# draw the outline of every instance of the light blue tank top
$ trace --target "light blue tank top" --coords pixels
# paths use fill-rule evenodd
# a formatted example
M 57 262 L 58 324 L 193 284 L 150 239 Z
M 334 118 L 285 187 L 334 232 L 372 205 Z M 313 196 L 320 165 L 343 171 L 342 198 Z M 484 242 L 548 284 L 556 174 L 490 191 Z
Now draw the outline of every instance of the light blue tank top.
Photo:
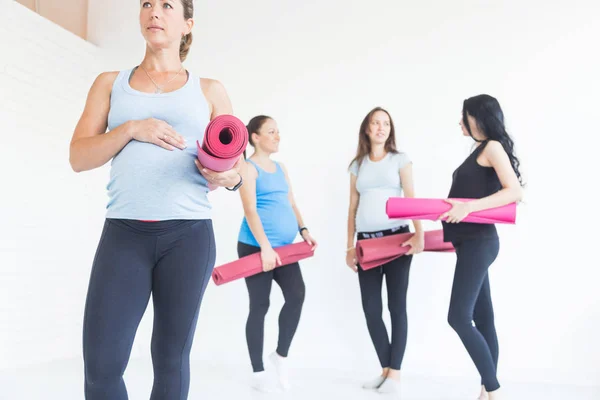
M 209 107 L 201 88 L 199 78 L 190 73 L 186 84 L 181 88 L 173 92 L 158 94 L 141 92 L 132 88 L 129 83 L 133 68 L 120 72 L 113 84 L 110 101 L 110 111 L 108 117 L 109 131 L 128 121 L 153 118 L 165 121 L 187 140 L 187 146 L 184 150 L 176 149 L 170 151 L 153 144 L 132 140 L 112 159 L 110 171 L 110 177 L 107 187 L 109 200 L 107 206 L 106 218 L 149 220 L 196 219 L 209 219 L 211 215 L 211 206 L 207 196 L 209 191 L 206 180 L 199 172 L 194 162 L 197 153 L 196 140 L 202 142 L 205 130 L 210 118 Z
M 265 232 L 270 244 L 273 248 L 293 243 L 298 233 L 298 223 L 288 196 L 289 188 L 283 171 L 278 163 L 276 163 L 276 171 L 272 173 L 265 171 L 249 158 L 247 161 L 253 164 L 259 173 L 256 182 L 256 193 L 257 211 Z M 259 246 L 250 229 L 246 218 L 244 216 L 238 238 L 240 242 L 254 246 Z

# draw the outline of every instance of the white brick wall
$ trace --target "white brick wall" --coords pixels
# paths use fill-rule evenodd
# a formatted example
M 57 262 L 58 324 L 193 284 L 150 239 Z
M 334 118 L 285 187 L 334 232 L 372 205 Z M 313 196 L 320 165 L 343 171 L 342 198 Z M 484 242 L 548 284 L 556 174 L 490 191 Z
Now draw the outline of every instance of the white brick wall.
M 68 162 L 69 141 L 84 104 L 88 90 L 96 75 L 105 67 L 105 54 L 94 46 L 15 2 L 4 3 L 0 36 L 3 40 L 0 58 L 0 112 L 2 191 L 0 213 L 3 222 L 0 236 L 0 369 L 47 361 L 54 358 L 75 357 L 81 353 L 81 315 L 90 263 L 99 230 L 87 226 L 93 215 L 96 225 L 103 208 L 101 191 L 105 170 L 98 170 L 84 176 L 73 173 Z

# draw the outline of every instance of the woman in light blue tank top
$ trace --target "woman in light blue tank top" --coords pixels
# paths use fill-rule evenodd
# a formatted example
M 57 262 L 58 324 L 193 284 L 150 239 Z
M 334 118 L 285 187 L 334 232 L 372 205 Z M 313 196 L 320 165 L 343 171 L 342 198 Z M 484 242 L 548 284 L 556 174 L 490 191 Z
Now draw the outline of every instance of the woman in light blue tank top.
M 287 172 L 283 164 L 271 160 L 270 156 L 277 152 L 280 138 L 277 124 L 272 118 L 265 116 L 257 116 L 250 121 L 247 127 L 250 135 L 250 143 L 255 149 L 253 155 L 247 160 L 246 181 L 240 192 L 243 204 L 245 216 L 241 225 L 238 241 L 238 254 L 240 258 L 260 251 L 264 271 L 245 279 L 249 295 L 250 309 L 246 325 L 246 339 L 253 371 L 253 385 L 256 389 L 268 391 L 273 388 L 267 377 L 263 363 L 264 320 L 269 307 L 269 300 L 272 283 L 274 280 L 281 288 L 285 301 L 279 316 L 279 336 L 277 349 L 268 357 L 276 369 L 280 387 L 287 390 L 286 359 L 299 321 L 304 300 L 305 289 L 300 267 L 298 263 L 281 266 L 281 261 L 274 248 L 293 243 L 298 234 L 315 249 L 317 245 L 305 226 L 293 196 Z
M 154 374 L 151 400 L 187 400 L 190 383 L 189 358 L 201 302 L 215 263 L 215 244 L 208 196 L 209 188 L 225 187 L 235 191 L 243 182 L 238 170 L 245 165 L 242 158 L 232 170 L 219 173 L 207 170 L 197 162 L 195 141 L 202 142 L 205 129 L 210 120 L 222 114 L 232 114 L 232 107 L 223 85 L 217 81 L 198 77 L 185 69 L 183 65 L 192 43 L 193 0 L 160 1 L 140 1 L 140 28 L 146 43 L 146 54 L 139 66 L 121 71 L 101 73 L 91 87 L 83 114 L 75 129 L 70 148 L 70 163 L 75 172 L 89 171 L 111 162 L 106 219 L 93 262 L 85 307 L 83 332 L 84 388 L 86 400 L 126 400 L 128 396 L 123 377 L 138 326 L 152 295 L 154 316 L 151 351 Z

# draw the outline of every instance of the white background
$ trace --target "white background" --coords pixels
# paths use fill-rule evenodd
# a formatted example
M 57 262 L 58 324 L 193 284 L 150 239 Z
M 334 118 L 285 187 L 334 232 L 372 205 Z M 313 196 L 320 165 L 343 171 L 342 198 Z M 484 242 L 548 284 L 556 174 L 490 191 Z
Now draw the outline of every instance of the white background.
M 186 67 L 199 75 L 218 79 L 227 87 L 236 115 L 245 121 L 257 114 L 271 114 L 280 124 L 282 143 L 277 159 L 286 162 L 305 221 L 320 244 L 316 257 L 303 263 L 307 292 L 303 316 L 289 357 L 294 367 L 377 371 L 378 363 L 363 320 L 357 278 L 344 264 L 348 194 L 347 166 L 354 154 L 360 121 L 373 106 L 387 107 L 395 121 L 399 146 L 413 159 L 417 193 L 421 197 L 445 197 L 453 170 L 470 151 L 470 140 L 462 137 L 458 124 L 463 98 L 485 92 L 497 97 L 504 109 L 509 132 L 513 135 L 527 185 L 516 226 L 500 226 L 501 253 L 490 272 L 500 346 L 499 377 L 503 380 L 585 385 L 600 384 L 598 265 L 596 252 L 597 200 L 591 195 L 597 179 L 598 120 L 600 7 L 595 1 L 370 1 L 291 1 L 197 1 L 195 39 Z M 90 0 L 89 44 L 11 1 L 4 0 L 6 13 L 0 28 L 0 114 L 2 190 L 0 247 L 0 371 L 63 359 L 80 359 L 83 309 L 91 263 L 103 223 L 108 167 L 76 175 L 68 165 L 68 144 L 92 81 L 100 71 L 129 68 L 140 62 L 145 49 L 138 27 L 137 1 Z M 478 383 L 476 371 L 458 338 L 446 322 L 454 261 L 452 254 L 422 254 L 413 261 L 409 294 L 409 339 L 403 367 L 404 374 L 471 377 Z M 244 334 L 248 300 L 243 280 L 219 287 L 208 285 L 191 357 L 227 365 L 249 365 Z M 217 265 L 234 259 L 242 208 L 238 195 L 223 191 L 212 194 L 217 245 Z M 270 352 L 276 344 L 277 314 L 283 298 L 275 285 L 267 318 L 265 352 Z M 132 357 L 148 359 L 152 317 L 150 306 L 138 332 Z M 428 229 L 440 228 L 434 223 L 425 223 Z

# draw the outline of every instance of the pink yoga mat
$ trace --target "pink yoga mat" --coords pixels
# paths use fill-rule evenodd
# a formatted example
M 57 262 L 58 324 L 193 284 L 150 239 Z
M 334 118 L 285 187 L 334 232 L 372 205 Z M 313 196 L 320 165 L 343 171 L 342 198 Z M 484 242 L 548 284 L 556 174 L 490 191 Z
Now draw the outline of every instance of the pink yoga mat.
M 239 279 L 248 277 L 259 273 L 263 271 L 262 266 L 262 261 L 260 256 L 259 252 L 222 265 L 218 267 L 214 268 L 212 276 L 213 280 L 216 285 L 221 285 Z M 312 246 L 303 241 L 301 242 L 275 248 L 274 249 L 278 254 L 282 262 L 281 267 L 313 256 L 314 252 Z M 281 265 L 276 265 L 277 269 Z
M 386 207 L 386 212 L 389 218 L 409 219 L 420 220 L 436 220 L 445 212 L 451 209 L 452 205 L 440 199 L 392 197 L 387 200 Z M 499 223 L 508 224 L 515 224 L 516 218 L 516 203 L 512 203 L 504 206 L 488 209 L 470 213 L 462 222 L 489 224 Z M 457 199 L 455 200 L 468 202 L 476 199 Z
M 415 233 L 403 233 L 379 238 L 363 239 L 357 241 L 356 250 L 358 262 L 363 269 L 366 270 L 377 267 L 400 257 L 410 250 L 410 246 L 402 246 L 403 243 L 412 237 Z M 443 241 L 443 230 L 426 231 L 424 235 L 425 241 L 423 251 L 432 252 L 455 252 L 454 248 L 451 243 L 447 243 Z
M 246 148 L 248 141 L 248 133 L 246 127 L 243 122 L 233 115 L 220 115 L 215 118 L 207 125 L 204 136 L 202 146 L 197 140 L 197 157 L 202 165 L 214 171 L 221 172 L 231 169 L 238 160 L 240 156 Z

